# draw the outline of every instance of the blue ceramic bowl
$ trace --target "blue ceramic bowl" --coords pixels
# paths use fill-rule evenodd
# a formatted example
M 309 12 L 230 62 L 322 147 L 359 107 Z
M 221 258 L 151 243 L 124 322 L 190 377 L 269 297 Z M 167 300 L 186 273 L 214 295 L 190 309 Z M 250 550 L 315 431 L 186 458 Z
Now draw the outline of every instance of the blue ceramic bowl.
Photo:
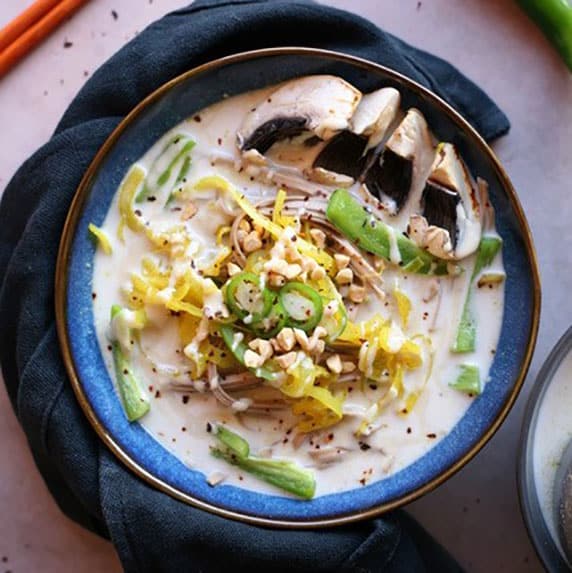
M 307 527 L 338 524 L 371 516 L 407 503 L 441 483 L 468 462 L 496 431 L 515 400 L 527 370 L 536 338 L 540 303 L 539 277 L 530 232 L 512 185 L 490 148 L 458 113 L 431 92 L 395 72 L 378 65 L 346 55 L 311 49 L 281 48 L 236 55 L 205 64 L 173 80 L 143 101 L 117 128 L 99 152 L 78 189 L 64 230 L 57 269 L 56 302 L 59 332 L 65 363 L 80 403 L 100 437 L 131 470 L 160 489 L 184 501 L 216 513 L 246 521 L 284 527 Z M 421 110 L 439 139 L 455 143 L 471 169 L 489 182 L 491 196 L 497 215 L 497 226 L 504 242 L 504 259 L 507 273 L 504 315 L 501 336 L 486 389 L 451 432 L 423 457 L 401 471 L 366 487 L 305 501 L 254 492 L 227 485 L 209 488 L 202 473 L 188 468 L 151 437 L 140 425 L 127 422 L 107 371 L 96 340 L 91 298 L 94 245 L 88 238 L 88 222 L 102 223 L 118 186 L 129 166 L 169 129 L 202 108 L 220 100 L 225 94 L 234 95 L 303 75 L 320 73 L 338 74 L 365 92 L 389 85 L 400 89 L 405 107 L 415 106 Z

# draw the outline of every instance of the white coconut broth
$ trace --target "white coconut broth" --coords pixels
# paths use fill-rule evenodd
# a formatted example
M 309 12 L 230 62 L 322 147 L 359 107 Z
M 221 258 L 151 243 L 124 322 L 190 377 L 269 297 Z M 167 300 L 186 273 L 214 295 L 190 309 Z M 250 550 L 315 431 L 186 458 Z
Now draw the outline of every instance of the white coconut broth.
M 212 483 L 221 482 L 256 491 L 287 494 L 210 454 L 217 441 L 206 425 L 221 422 L 247 440 L 253 454 L 291 460 L 315 472 L 316 497 L 364 486 L 393 475 L 427 452 L 449 433 L 477 397 L 452 389 L 449 384 L 454 380 L 462 363 L 478 364 L 484 386 L 498 342 L 503 310 L 503 285 L 474 289 L 472 303 L 477 322 L 477 349 L 468 355 L 450 352 L 476 258 L 474 254 L 459 262 L 464 271 L 456 276 L 435 277 L 404 273 L 395 265 L 388 264 L 382 272 L 383 285 L 387 292 L 384 302 L 369 293 L 367 302 L 348 309 L 351 319 L 357 322 L 379 313 L 398 324 L 400 320 L 392 290 L 397 284 L 411 301 L 411 311 L 405 335 L 429 338 L 432 350 L 423 349 L 424 366 L 405 373 L 404 386 L 421 389 L 416 405 L 407 414 L 401 401 L 390 402 L 375 420 L 375 431 L 358 437 L 354 434 L 363 420 L 358 415 L 384 396 L 388 386 L 360 381 L 345 385 L 344 418 L 335 425 L 301 437 L 296 429 L 298 419 L 287 408 L 268 416 L 254 415 L 221 405 L 211 393 L 189 380 L 189 364 L 179 338 L 177 318 L 160 305 L 146 305 L 147 325 L 139 334 L 140 345 L 134 344 L 129 357 L 135 373 L 148 395 L 151 410 L 139 420 L 145 430 L 189 467 L 203 473 Z M 192 165 L 183 184 L 190 188 L 203 176 L 220 175 L 234 185 L 254 204 L 265 198 L 274 198 L 281 184 L 255 166 L 241 162 L 236 133 L 249 110 L 268 97 L 274 87 L 222 100 L 189 118 L 161 138 L 137 163 L 147 171 L 176 134 L 186 133 L 197 143 L 191 153 Z M 101 228 L 109 238 L 114 252 L 106 254 L 99 248 L 95 258 L 93 281 L 95 324 L 101 351 L 111 377 L 116 380 L 110 342 L 110 308 L 115 304 L 126 305 L 125 291 L 133 273 L 139 273 L 143 257 L 160 257 L 144 234 L 125 228 L 123 242 L 116 235 L 120 220 L 117 193 Z M 219 250 L 216 241 L 217 230 L 231 220 L 216 201 L 220 194 L 215 189 L 193 194 L 191 199 L 198 209 L 195 215 L 183 224 L 195 247 L 194 264 L 200 269 L 213 261 Z M 143 217 L 159 229 L 181 224 L 182 202 L 165 209 L 163 201 L 146 201 L 136 205 Z M 307 163 L 304 145 L 288 147 L 287 141 L 275 145 L 268 154 L 276 163 L 299 152 L 299 164 Z M 334 463 L 322 463 L 315 455 L 319 451 L 343 453 Z M 403 232 L 407 222 L 380 212 L 375 214 Z M 500 251 L 490 268 L 502 272 L 502 256 Z M 173 391 L 173 383 L 189 385 L 189 392 Z M 359 184 L 354 183 L 350 190 L 360 196 Z M 329 193 L 336 187 L 314 184 Z M 290 163 L 289 173 L 296 173 L 296 161 Z M 236 397 L 250 395 L 247 391 L 238 393 Z M 435 297 L 436 284 L 441 292 Z

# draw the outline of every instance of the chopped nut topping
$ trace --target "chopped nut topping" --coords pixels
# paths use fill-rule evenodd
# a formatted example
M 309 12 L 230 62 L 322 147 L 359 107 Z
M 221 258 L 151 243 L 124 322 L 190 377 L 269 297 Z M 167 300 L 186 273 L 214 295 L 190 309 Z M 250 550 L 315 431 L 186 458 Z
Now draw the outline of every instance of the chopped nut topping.
M 330 371 L 336 374 L 340 374 L 342 371 L 342 361 L 339 354 L 335 354 L 328 357 L 326 361 L 327 366 Z
M 245 366 L 249 368 L 257 368 L 262 366 L 265 361 L 261 355 L 249 349 L 245 351 L 244 358 Z
M 317 281 L 322 279 L 325 278 L 326 274 L 324 268 L 320 266 L 316 266 L 311 272 L 310 276 L 312 280 Z
M 339 271 L 335 277 L 335 279 L 338 285 L 348 285 L 352 283 L 353 279 L 353 272 L 350 268 L 346 268 Z
M 272 258 L 271 260 L 267 261 L 264 265 L 264 270 L 270 273 L 274 273 L 285 276 L 287 270 L 289 265 L 285 260 L 281 259 Z
M 198 210 L 198 208 L 193 202 L 189 201 L 181 213 L 181 219 L 184 221 L 188 220 L 192 218 L 197 214 Z
M 286 281 L 284 277 L 282 275 L 272 272 L 271 271 L 268 275 L 268 282 L 271 286 L 276 287 L 280 287 L 284 285 Z
M 317 340 L 313 346 L 313 352 L 315 355 L 319 355 L 323 353 L 325 349 L 326 344 L 325 341 L 320 339 L 321 340 Z
M 342 361 L 342 373 L 349 373 L 353 372 L 356 368 L 356 364 L 352 362 L 348 361 L 344 361 L 343 363 Z
M 360 303 L 364 301 L 366 294 L 366 289 L 362 286 L 360 286 L 353 284 L 349 288 L 348 297 L 352 302 L 356 303 Z
M 287 246 L 285 250 L 285 254 L 286 260 L 290 263 L 295 263 L 299 262 L 303 259 L 302 258 L 297 249 L 291 246 Z
M 261 239 L 259 235 L 256 231 L 251 231 L 244 239 L 243 244 L 243 248 L 246 253 L 250 253 L 258 250 L 262 247 L 262 243 Z
M 312 238 L 315 244 L 318 248 L 323 248 L 325 247 L 326 237 L 325 233 L 322 230 L 318 229 L 311 229 L 310 231 L 310 235 Z
M 298 276 L 302 271 L 302 267 L 298 264 L 291 264 L 289 265 L 288 265 L 284 273 L 283 273 L 286 278 L 290 280 L 293 279 Z
M 338 270 L 340 270 L 344 269 L 348 266 L 350 261 L 350 257 L 348 255 L 336 253 L 334 256 L 334 259 Z
M 307 351 L 311 350 L 309 347 L 309 340 L 307 335 L 303 330 L 296 328 L 293 329 L 293 330 L 295 338 L 298 343 L 303 350 Z
M 229 276 L 231 277 L 241 272 L 241 268 L 237 265 L 235 263 L 229 262 L 227 265 L 227 271 Z
M 249 342 L 249 347 L 260 355 L 264 361 L 268 360 L 272 356 L 274 351 L 270 342 L 261 338 L 257 338 Z
M 285 351 L 290 351 L 295 346 L 296 340 L 294 332 L 292 328 L 286 327 L 281 330 L 276 337 L 276 340 L 280 348 Z
M 247 233 L 248 233 L 252 230 L 251 227 L 250 223 L 245 219 L 244 218 L 240 221 L 239 226 L 239 228 Z
M 284 354 L 276 357 L 276 361 L 282 369 L 286 370 L 293 365 L 296 360 L 297 353 L 293 351 Z

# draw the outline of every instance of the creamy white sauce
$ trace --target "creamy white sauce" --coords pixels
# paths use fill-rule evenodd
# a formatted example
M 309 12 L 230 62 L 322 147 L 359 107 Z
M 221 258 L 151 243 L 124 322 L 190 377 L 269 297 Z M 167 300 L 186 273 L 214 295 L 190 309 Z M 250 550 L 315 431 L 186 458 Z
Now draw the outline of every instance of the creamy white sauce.
M 302 465 L 315 468 L 318 495 L 347 490 L 377 481 L 409 465 L 439 442 L 461 418 L 474 399 L 448 386 L 456 378 L 458 364 L 468 361 L 478 364 L 484 378 L 489 370 L 498 340 L 502 320 L 504 287 L 479 289 L 473 298 L 475 314 L 478 318 L 477 350 L 472 355 L 455 355 L 450 352 L 474 261 L 472 256 L 461 262 L 466 271 L 458 277 L 440 279 L 441 294 L 426 302 L 433 278 L 403 274 L 388 266 L 382 277 L 389 293 L 384 304 L 373 297 L 357 309 L 357 321 L 380 311 L 400 323 L 390 288 L 398 278 L 400 289 L 409 296 L 413 304 L 407 335 L 419 334 L 431 337 L 434 354 L 432 374 L 413 411 L 405 415 L 397 411 L 404 406 L 395 403 L 386 408 L 376 422 L 379 428 L 366 439 L 371 448 L 363 452 L 353 434 L 362 421 L 358 416 L 345 416 L 342 422 L 307 439 L 297 449 L 293 443 L 296 419 L 286 409 L 273 419 L 237 413 L 247 402 L 234 409 L 222 407 L 207 391 L 183 395 L 169 390 L 171 381 L 187 381 L 188 364 L 180 342 L 176 321 L 158 306 L 148 311 L 149 325 L 141 334 L 142 351 L 154 360 L 155 367 L 134 348 L 132 357 L 139 377 L 145 381 L 151 402 L 150 412 L 139 422 L 152 436 L 189 466 L 209 476 L 225 476 L 225 482 L 249 489 L 277 493 L 276 489 L 213 457 L 208 451 L 216 439 L 205 431 L 207 421 L 225 422 L 249 441 L 252 451 L 294 460 Z M 185 132 L 198 143 L 192 153 L 193 163 L 186 182 L 189 186 L 205 175 L 218 174 L 228 179 L 254 201 L 275 195 L 277 187 L 236 171 L 233 159 L 237 158 L 235 135 L 244 114 L 270 90 L 264 90 L 228 99 L 212 106 L 179 125 L 153 146 L 138 163 L 148 169 L 174 133 Z M 94 313 L 100 347 L 110 374 L 114 377 L 108 338 L 109 310 L 113 304 L 123 303 L 121 288 L 129 284 L 131 273 L 140 271 L 140 260 L 152 251 L 145 237 L 125 229 L 125 240 L 123 244 L 115 238 L 119 221 L 117 195 L 110 208 L 103 227 L 113 239 L 114 252 L 111 256 L 97 252 L 94 271 Z M 199 267 L 211 263 L 219 250 L 214 241 L 217 228 L 230 220 L 217 203 L 211 191 L 192 196 L 200 211 L 184 226 L 197 245 L 196 261 Z M 385 393 L 385 389 L 354 384 L 344 406 L 347 412 L 364 412 Z M 146 219 L 152 219 L 154 226 L 166 227 L 180 220 L 180 214 L 164 208 L 160 201 L 137 204 Z M 342 451 L 349 450 L 343 461 L 319 468 L 310 452 L 332 449 Z M 427 371 L 424 367 L 407 373 L 404 383 L 408 389 L 422 389 Z M 274 150 L 274 156 L 296 152 L 281 145 Z M 493 266 L 503 269 L 500 253 Z
M 533 472 L 536 489 L 545 522 L 556 544 L 559 545 L 558 537 L 554 515 L 554 480 L 563 453 L 568 443 L 572 438 L 572 421 L 570 415 L 570 405 L 572 401 L 572 352 L 568 352 L 567 356 L 562 360 L 547 389 L 539 409 L 533 445 Z

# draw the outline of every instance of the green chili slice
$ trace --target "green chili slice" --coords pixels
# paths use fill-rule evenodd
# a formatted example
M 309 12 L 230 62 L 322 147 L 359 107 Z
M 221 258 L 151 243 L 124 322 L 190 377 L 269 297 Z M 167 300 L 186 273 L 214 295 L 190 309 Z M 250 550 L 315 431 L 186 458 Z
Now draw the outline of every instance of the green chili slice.
M 317 326 L 321 319 L 323 314 L 323 302 L 321 296 L 311 287 L 301 282 L 294 281 L 284 284 L 279 293 L 279 298 L 287 314 L 287 325 L 292 327 L 299 328 L 307 332 L 311 330 Z
M 270 313 L 273 303 L 273 293 L 268 289 L 261 286 L 259 277 L 252 273 L 246 272 L 242 272 L 231 278 L 226 287 L 225 292 L 226 303 L 233 313 L 241 319 L 248 326 L 253 326 L 257 324 Z

